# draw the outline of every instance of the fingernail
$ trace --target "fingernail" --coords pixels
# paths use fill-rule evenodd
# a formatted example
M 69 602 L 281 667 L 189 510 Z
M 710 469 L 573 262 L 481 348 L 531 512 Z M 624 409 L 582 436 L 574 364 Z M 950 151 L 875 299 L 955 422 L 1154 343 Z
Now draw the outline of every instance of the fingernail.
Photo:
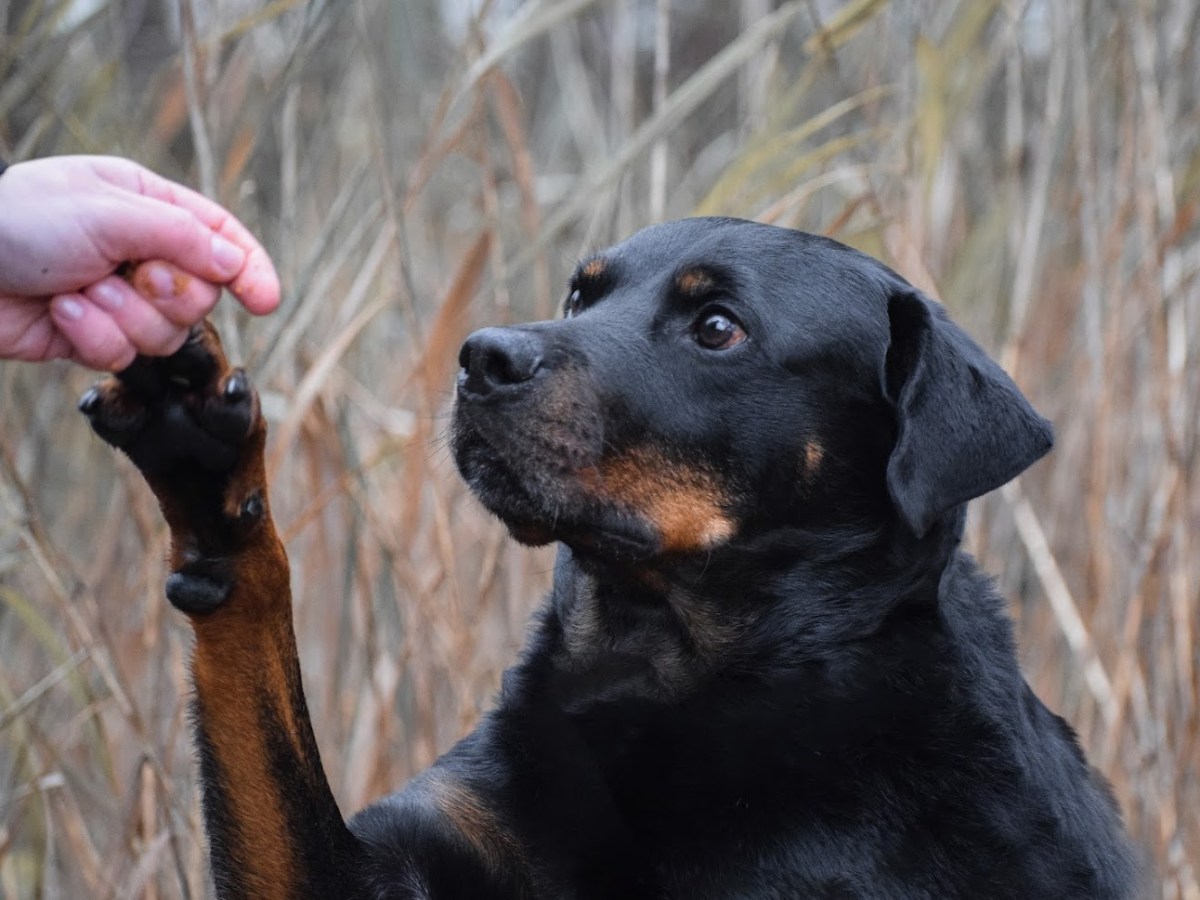
M 218 234 L 214 234 L 212 240 L 212 255 L 215 266 L 226 277 L 232 277 L 240 271 L 245 261 L 245 252 L 240 248 Z
M 176 296 L 175 281 L 172 272 L 165 266 L 152 264 L 144 267 L 144 275 L 145 285 L 153 297 L 157 299 L 168 299 Z
M 72 320 L 78 320 L 82 318 L 84 314 L 84 306 L 78 301 L 69 297 L 59 297 L 54 299 L 53 303 L 56 309 L 63 315 Z
M 125 298 L 122 292 L 109 283 L 102 282 L 92 287 L 91 297 L 97 304 L 106 310 L 111 311 L 119 310 L 123 306 Z

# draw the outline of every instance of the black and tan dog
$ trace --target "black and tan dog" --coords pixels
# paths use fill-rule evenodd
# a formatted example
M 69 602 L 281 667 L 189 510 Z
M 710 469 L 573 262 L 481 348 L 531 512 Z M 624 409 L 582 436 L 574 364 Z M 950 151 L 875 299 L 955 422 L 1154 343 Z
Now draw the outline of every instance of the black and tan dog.
M 221 898 L 1089 898 L 1133 897 L 1136 868 L 1110 793 L 1086 763 L 1068 726 L 1042 706 L 1020 675 L 1004 605 L 960 545 L 965 503 L 1012 478 L 1049 450 L 1052 434 L 1005 374 L 937 307 L 883 265 L 827 239 L 736 220 L 695 219 L 650 228 L 583 264 L 572 278 L 564 320 L 476 332 L 462 349 L 453 442 L 460 471 L 478 496 L 525 543 L 561 542 L 554 584 L 521 661 L 507 673 L 495 711 L 414 783 L 344 822 L 326 783 L 306 711 L 292 629 L 287 560 L 271 520 L 263 472 L 264 425 L 245 372 L 229 369 L 210 329 L 167 360 L 145 360 L 86 395 L 81 404 L 99 435 L 131 456 L 159 498 L 174 538 L 168 597 L 195 629 L 196 734 L 215 886 Z

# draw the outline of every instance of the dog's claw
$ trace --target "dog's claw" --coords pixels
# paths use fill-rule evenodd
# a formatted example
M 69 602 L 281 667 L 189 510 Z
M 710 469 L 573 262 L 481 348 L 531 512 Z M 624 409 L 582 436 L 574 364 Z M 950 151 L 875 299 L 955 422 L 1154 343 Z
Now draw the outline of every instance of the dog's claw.
M 224 391 L 224 398 L 228 403 L 235 404 L 244 400 L 249 392 L 249 381 L 244 369 L 238 368 L 228 378 Z
M 85 415 L 89 416 L 97 410 L 101 397 L 101 392 L 98 387 L 92 387 L 81 396 L 77 405 L 78 410 Z
M 264 505 L 261 493 L 255 492 L 248 498 L 244 502 L 239 512 L 240 519 L 251 521 L 257 520 L 263 515 L 264 509 Z

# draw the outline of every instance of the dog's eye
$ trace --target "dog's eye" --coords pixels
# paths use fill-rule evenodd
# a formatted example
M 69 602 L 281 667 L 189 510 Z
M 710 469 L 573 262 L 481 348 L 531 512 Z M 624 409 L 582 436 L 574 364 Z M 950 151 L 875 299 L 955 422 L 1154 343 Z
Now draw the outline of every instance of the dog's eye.
M 694 334 L 697 342 L 703 347 L 710 350 L 721 350 L 728 349 L 743 342 L 747 336 L 741 325 L 731 316 L 723 312 L 710 312 L 705 314 L 697 321 Z
M 580 289 L 573 289 L 564 303 L 564 316 L 568 318 L 579 313 L 583 307 Z

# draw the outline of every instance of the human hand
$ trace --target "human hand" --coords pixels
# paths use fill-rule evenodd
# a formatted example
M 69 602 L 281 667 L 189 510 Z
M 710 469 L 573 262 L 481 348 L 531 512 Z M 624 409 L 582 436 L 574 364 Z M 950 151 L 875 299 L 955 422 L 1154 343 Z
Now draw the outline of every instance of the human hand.
M 166 355 L 185 341 L 189 328 L 211 311 L 225 285 L 252 314 L 267 314 L 279 304 L 279 279 L 264 249 L 238 220 L 217 204 L 128 160 L 112 157 L 50 157 L 14 165 L 0 177 L 0 357 L 33 360 L 69 357 L 94 368 L 116 370 L 128 365 L 136 354 Z M 143 260 L 128 281 L 113 274 L 122 262 Z

